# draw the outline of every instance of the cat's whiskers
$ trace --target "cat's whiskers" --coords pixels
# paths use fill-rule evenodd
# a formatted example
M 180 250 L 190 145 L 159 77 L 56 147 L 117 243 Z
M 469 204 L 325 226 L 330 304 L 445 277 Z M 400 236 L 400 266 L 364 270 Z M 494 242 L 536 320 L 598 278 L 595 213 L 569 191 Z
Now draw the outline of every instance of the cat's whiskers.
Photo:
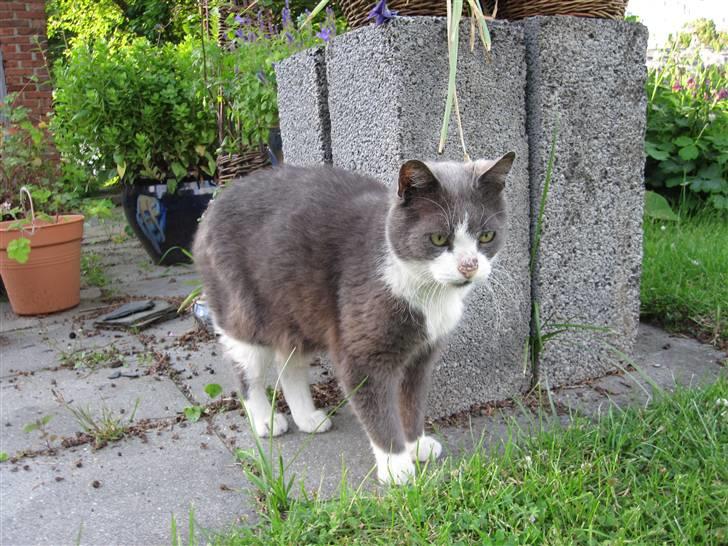
M 417 197 L 416 199 L 422 200 L 433 203 L 435 205 L 440 209 L 450 231 L 452 230 L 452 225 L 454 221 L 450 208 L 449 203 L 445 202 L 448 208 L 447 212 L 441 204 L 433 200 L 426 197 Z

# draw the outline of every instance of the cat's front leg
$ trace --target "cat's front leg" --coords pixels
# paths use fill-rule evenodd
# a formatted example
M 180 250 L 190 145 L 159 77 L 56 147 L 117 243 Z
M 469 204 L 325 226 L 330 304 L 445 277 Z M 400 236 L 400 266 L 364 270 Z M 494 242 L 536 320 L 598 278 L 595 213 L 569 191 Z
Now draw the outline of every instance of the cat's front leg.
M 398 365 L 381 357 L 365 359 L 347 359 L 342 366 L 342 383 L 354 410 L 365 429 L 370 441 L 376 459 L 378 479 L 384 483 L 403 484 L 413 477 L 415 469 L 406 446 L 404 433 L 398 409 L 399 387 L 401 371 Z
M 433 365 L 439 351 L 428 346 L 410 360 L 404 369 L 401 386 L 399 403 L 406 443 L 406 449 L 413 460 L 425 461 L 430 458 L 436 458 L 440 456 L 442 449 L 441 444 L 433 438 L 424 434 L 424 422 L 426 402 Z

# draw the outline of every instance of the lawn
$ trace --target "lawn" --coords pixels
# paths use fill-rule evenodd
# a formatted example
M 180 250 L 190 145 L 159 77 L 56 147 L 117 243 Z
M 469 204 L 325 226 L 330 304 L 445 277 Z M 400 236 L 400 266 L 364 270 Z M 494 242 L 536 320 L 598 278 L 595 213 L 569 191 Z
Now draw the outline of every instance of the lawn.
M 679 222 L 672 222 L 646 219 L 644 229 L 644 253 L 641 292 L 642 314 L 644 318 L 657 322 L 669 329 L 689 333 L 723 346 L 728 345 L 728 215 L 707 209 L 691 215 L 681 213 Z
M 439 462 L 421 475 L 413 486 L 393 488 L 384 494 L 358 493 L 343 487 L 340 498 L 331 501 L 289 500 L 286 511 L 275 510 L 272 497 L 261 494 L 263 522 L 253 529 L 243 528 L 214 540 L 216 544 L 586 544 L 725 544 L 728 538 L 728 380 L 722 379 L 704 389 L 684 390 L 659 398 L 647 410 L 614 410 L 596 423 L 577 417 L 571 426 L 529 435 L 514 428 L 514 437 L 498 450 L 477 449 L 464 460 Z

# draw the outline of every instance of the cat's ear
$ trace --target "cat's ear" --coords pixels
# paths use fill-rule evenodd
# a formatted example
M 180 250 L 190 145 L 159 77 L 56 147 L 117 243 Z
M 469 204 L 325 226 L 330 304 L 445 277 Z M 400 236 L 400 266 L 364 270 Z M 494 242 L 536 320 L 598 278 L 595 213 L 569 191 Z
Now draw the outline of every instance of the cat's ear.
M 478 176 L 476 184 L 478 188 L 489 191 L 500 192 L 505 188 L 505 181 L 512 167 L 513 162 L 515 158 L 515 153 L 511 151 L 505 154 L 500 158 L 492 162 L 476 162 L 476 173 Z
M 409 160 L 402 165 L 399 173 L 398 192 L 398 196 L 406 202 L 415 194 L 419 192 L 431 192 L 439 188 L 439 183 L 428 167 L 423 162 L 416 160 Z

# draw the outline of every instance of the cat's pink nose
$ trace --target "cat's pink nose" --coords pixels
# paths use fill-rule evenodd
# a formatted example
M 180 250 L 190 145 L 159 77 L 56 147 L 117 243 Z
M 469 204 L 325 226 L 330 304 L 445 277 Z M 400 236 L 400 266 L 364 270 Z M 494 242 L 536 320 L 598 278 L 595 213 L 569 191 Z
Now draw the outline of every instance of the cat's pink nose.
M 469 257 L 458 260 L 458 270 L 465 278 L 469 279 L 474 276 L 478 269 L 478 261 L 477 257 Z

